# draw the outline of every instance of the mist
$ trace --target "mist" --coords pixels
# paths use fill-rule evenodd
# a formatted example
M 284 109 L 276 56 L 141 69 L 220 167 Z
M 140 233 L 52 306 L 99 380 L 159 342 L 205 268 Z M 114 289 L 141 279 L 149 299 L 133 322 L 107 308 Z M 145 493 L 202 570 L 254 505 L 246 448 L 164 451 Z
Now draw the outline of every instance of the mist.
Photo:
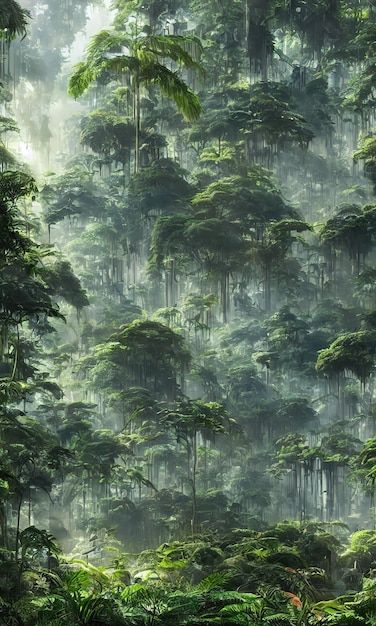
M 249 624 L 372 624 L 375 618 L 376 533 L 375 524 L 376 435 L 375 431 L 376 271 L 375 7 L 368 0 L 230 0 L 134 0 L 0 1 L 0 625 L 66 625 Z

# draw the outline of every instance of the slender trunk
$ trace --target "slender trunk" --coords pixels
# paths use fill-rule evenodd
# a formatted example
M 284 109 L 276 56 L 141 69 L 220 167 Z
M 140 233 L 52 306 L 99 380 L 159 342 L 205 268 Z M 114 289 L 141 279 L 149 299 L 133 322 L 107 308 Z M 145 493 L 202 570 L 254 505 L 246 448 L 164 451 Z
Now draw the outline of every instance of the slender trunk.
M 271 310 L 271 273 L 269 265 L 265 265 L 265 283 L 264 292 L 265 306 L 265 310 L 268 314 Z
M 3 501 L 0 505 L 0 513 L 1 525 L 2 541 L 2 545 L 6 550 L 8 547 L 8 538 L 7 519 L 6 506 Z
M 136 133 L 135 138 L 135 173 L 139 172 L 140 162 L 140 129 L 141 121 L 140 92 L 140 87 L 138 75 L 135 79 L 135 95 L 134 93 L 135 100 L 135 129 Z
M 31 494 L 31 490 L 29 487 L 28 496 L 28 525 L 31 526 L 31 517 L 32 507 Z
M 248 0 L 247 7 L 247 44 L 249 60 L 251 82 L 255 76 L 260 76 L 262 81 L 267 81 L 268 77 L 268 57 L 270 52 L 268 48 L 269 43 L 268 38 L 267 18 L 270 2 L 270 0 Z
M 197 472 L 197 434 L 196 430 L 193 436 L 192 455 L 193 459 L 192 470 L 192 518 L 191 522 L 192 534 L 196 533 L 197 508 L 197 492 L 196 488 Z
M 19 552 L 19 545 L 20 525 L 21 510 L 22 504 L 22 496 L 20 496 L 20 497 L 17 508 L 17 523 L 16 527 L 15 548 L 15 558 L 16 562 L 18 562 Z

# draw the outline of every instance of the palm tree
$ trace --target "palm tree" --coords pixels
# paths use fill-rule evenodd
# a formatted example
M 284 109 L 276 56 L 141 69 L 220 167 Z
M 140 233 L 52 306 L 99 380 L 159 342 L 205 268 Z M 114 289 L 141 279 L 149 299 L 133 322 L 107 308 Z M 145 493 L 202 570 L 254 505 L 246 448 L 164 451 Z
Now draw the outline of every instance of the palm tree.
M 14 0 L 2 0 L 0 7 L 0 38 L 8 40 L 12 39 L 17 36 L 24 36 L 26 31 L 26 27 L 29 17 L 30 17 L 29 12 L 21 8 L 20 4 Z
M 113 73 L 119 76 L 130 75 L 133 92 L 136 133 L 135 160 L 135 171 L 138 171 L 140 163 L 140 141 L 141 119 L 140 91 L 142 84 L 146 87 L 156 85 L 164 96 L 174 101 L 179 110 L 187 121 L 195 121 L 201 113 L 201 106 L 197 96 L 180 76 L 178 72 L 170 69 L 162 63 L 160 59 L 168 59 L 188 69 L 202 69 L 194 57 L 198 58 L 201 51 L 201 45 L 198 39 L 179 36 L 161 35 L 142 35 L 133 39 L 127 34 L 114 31 L 101 31 L 92 40 L 88 47 L 86 61 L 79 63 L 75 68 L 69 83 L 69 94 L 78 99 L 88 88 L 90 84 L 107 72 Z
M 3 0 L 0 4 L 0 79 L 4 78 L 6 73 L 6 60 L 9 55 L 10 41 L 18 36 L 24 37 L 26 33 L 26 27 L 30 16 L 29 12 L 21 8 L 20 4 L 14 0 Z

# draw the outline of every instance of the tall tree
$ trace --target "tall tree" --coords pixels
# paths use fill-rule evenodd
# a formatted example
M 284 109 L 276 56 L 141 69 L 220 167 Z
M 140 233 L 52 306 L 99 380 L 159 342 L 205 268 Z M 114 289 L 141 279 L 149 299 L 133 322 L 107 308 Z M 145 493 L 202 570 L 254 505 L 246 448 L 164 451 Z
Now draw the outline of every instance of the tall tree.
M 198 40 L 186 38 L 180 36 L 154 35 L 140 35 L 132 38 L 127 34 L 114 31 L 102 31 L 95 36 L 89 45 L 86 61 L 77 65 L 69 83 L 69 93 L 76 98 L 82 95 L 93 81 L 100 77 L 104 72 L 110 72 L 117 76 L 129 74 L 133 91 L 136 133 L 135 154 L 135 171 L 138 171 L 140 163 L 140 141 L 141 119 L 140 90 L 142 86 L 156 85 L 166 97 L 172 99 L 187 120 L 192 121 L 198 118 L 201 108 L 198 98 L 179 75 L 177 71 L 171 70 L 165 65 L 161 63 L 159 59 L 168 59 L 187 68 L 200 69 L 199 64 L 188 51 L 194 49 L 194 55 L 198 57 L 201 47 Z

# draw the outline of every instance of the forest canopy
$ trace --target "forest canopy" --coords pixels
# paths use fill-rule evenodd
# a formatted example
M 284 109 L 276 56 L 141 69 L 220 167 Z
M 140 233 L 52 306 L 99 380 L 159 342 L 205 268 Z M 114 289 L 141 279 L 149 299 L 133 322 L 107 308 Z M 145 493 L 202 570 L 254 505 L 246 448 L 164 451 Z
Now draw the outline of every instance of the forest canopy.
M 364 626 L 376 623 L 376 559 L 376 395 L 376 3 L 368 0 L 42 0 L 0 0 L 0 626 L 215 626 Z

